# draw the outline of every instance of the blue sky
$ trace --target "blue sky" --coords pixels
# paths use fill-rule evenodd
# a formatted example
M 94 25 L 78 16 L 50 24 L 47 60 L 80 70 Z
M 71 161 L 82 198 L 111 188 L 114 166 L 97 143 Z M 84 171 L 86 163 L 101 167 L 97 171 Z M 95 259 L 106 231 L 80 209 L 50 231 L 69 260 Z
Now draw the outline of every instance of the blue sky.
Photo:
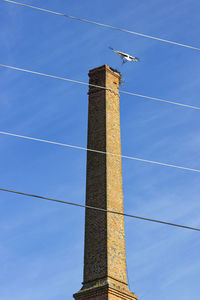
M 200 52 L 151 40 L 44 13 L 0 1 L 0 63 L 88 82 L 88 70 L 106 64 L 121 71 L 124 83 L 121 89 L 189 104 L 199 106 L 200 82 L 199 74 L 200 64 Z M 84 211 L 85 210 L 0 192 L 0 299 L 43 300 L 72 299 L 72 294 L 81 289 L 83 262 Z M 0 130 L 86 147 L 87 135 L 87 87 L 75 84 L 0 68 Z M 199 233 L 131 219 L 125 218 L 127 259 L 130 289 L 138 295 L 140 300 L 178 300 L 199 299 L 199 288 L 200 268 L 199 255 L 200 239 Z M 120 94 L 122 150 L 123 155 L 135 156 L 200 169 L 200 138 L 199 111 Z M 86 152 L 4 136 L 0 136 L 0 171 L 1 187 L 58 198 L 68 201 L 85 203 Z M 124 28 L 199 47 L 200 9 L 199 1 L 128 0 L 123 4 L 118 0 L 101 1 L 91 0 L 79 1 L 40 0 L 23 2 L 34 5 Z M 123 159 L 123 179 L 125 212 L 182 224 L 200 227 L 199 174 Z M 108 49 L 108 45 L 141 58 L 141 62 L 137 64 L 129 63 L 122 66 L 120 58 Z

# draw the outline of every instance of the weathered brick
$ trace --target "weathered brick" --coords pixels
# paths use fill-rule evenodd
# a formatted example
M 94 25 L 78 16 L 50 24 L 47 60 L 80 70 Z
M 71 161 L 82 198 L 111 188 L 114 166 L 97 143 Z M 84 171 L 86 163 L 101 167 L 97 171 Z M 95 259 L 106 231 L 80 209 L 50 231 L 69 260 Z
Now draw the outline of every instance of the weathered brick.
M 89 71 L 90 84 L 101 86 L 116 90 L 114 91 L 99 88 L 94 86 L 90 86 L 89 91 L 88 124 L 88 148 L 91 149 L 118 154 L 119 156 L 108 154 L 96 153 L 88 151 L 87 156 L 86 202 L 87 205 L 105 209 L 123 212 L 123 198 L 121 154 L 120 120 L 119 103 L 119 93 L 118 91 L 121 78 L 120 73 L 112 69 L 106 65 Z M 82 289 L 73 296 L 77 300 L 102 300 L 137 299 L 137 296 L 129 291 L 127 281 L 125 243 L 124 222 L 124 216 L 87 209 L 86 208 L 85 223 L 85 239 L 84 262 L 84 277 Z

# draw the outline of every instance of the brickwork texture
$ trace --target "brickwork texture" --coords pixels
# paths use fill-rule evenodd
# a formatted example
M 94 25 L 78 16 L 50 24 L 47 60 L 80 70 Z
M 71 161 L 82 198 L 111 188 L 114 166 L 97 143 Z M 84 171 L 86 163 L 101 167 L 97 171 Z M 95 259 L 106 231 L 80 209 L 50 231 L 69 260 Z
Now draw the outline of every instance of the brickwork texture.
M 102 300 L 137 299 L 136 295 L 129 291 L 127 283 L 126 259 L 125 244 L 124 217 L 119 215 L 86 209 L 85 220 L 85 238 L 84 261 L 84 271 L 83 288 L 77 293 L 73 295 L 76 300 Z M 119 102 L 119 93 L 118 91 L 121 78 L 120 73 L 105 65 L 89 71 L 89 76 L 90 80 L 89 95 L 88 118 L 88 140 L 87 145 L 89 149 L 99 150 L 105 152 L 121 155 L 120 119 Z M 86 205 L 93 206 L 109 210 L 123 212 L 122 164 L 120 156 L 116 156 L 109 154 L 96 153 L 88 151 L 87 156 L 86 198 Z M 106 89 L 99 88 L 91 85 L 96 85 L 105 87 Z

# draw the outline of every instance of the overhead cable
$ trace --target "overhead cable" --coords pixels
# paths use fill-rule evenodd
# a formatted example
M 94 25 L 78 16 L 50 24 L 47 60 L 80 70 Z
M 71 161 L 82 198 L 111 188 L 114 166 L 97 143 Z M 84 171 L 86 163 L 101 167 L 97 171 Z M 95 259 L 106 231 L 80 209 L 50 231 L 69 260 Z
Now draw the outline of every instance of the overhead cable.
M 110 152 L 106 152 L 98 150 L 91 149 L 84 147 L 66 144 L 64 143 L 57 142 L 44 139 L 37 138 L 21 135 L 3 131 L 0 131 L 0 134 L 11 136 L 24 139 L 29 140 L 46 143 L 60 146 L 65 147 L 81 150 L 102 154 L 115 156 L 127 159 L 138 161 L 146 163 L 158 165 L 168 167 L 170 167 L 187 171 L 197 172 L 200 173 L 200 170 L 177 165 L 154 161 L 136 157 L 123 155 L 117 154 Z
M 133 218 L 145 221 L 148 221 L 162 224 L 166 225 L 173 226 L 181 228 L 186 229 L 197 231 L 200 231 L 200 228 L 193 227 L 184 225 L 177 224 L 160 220 L 148 218 L 120 212 L 118 211 L 108 210 L 101 208 L 96 207 L 87 205 L 83 205 L 78 203 L 70 202 L 53 198 L 46 197 L 38 195 L 26 193 L 8 189 L 2 188 L 0 188 L 0 191 L 2 191 L 31 197 L 46 200 L 60 203 L 74 206 L 103 212 L 115 214 Z
M 125 94 L 142 98 L 166 103 L 187 108 L 198 110 L 200 110 L 200 107 L 195 106 L 182 103 L 178 102 L 174 102 L 169 100 L 153 97 L 140 94 L 126 91 L 109 88 L 102 86 L 92 84 L 80 81 L 67 78 L 43 73 L 21 68 L 3 64 L 0 64 L 0 67 L 9 68 L 7 69 L 17 70 L 23 72 L 29 73 L 46 77 L 50 78 L 57 79 L 65 81 L 83 85 L 94 87 L 98 88 L 115 92 L 118 92 L 122 94 Z
M 137 32 L 121 28 L 106 24 L 100 23 L 98 22 L 72 16 L 62 13 L 61 13 L 46 9 L 35 6 L 30 5 L 14 1 L 8 0 L 2 0 L 5 2 L 11 3 L 22 6 L 31 8 L 37 10 L 53 14 L 76 20 L 92 24 L 107 28 L 116 30 L 134 35 L 140 36 L 142 37 L 151 39 L 166 43 L 173 44 L 175 45 L 200 51 L 200 48 L 185 44 L 160 38 L 153 36 Z

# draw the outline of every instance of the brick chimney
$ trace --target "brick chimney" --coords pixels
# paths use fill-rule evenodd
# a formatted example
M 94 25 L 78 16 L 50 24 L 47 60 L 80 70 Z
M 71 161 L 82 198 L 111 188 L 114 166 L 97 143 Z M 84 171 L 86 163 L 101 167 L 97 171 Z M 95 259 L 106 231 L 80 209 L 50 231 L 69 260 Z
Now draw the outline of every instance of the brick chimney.
M 124 216 L 87 209 L 86 208 L 85 221 L 85 239 L 84 262 L 84 276 L 82 289 L 74 295 L 75 300 L 134 300 L 139 298 L 135 294 L 129 291 L 127 281 L 125 243 L 124 222 Z M 118 90 L 121 78 L 120 73 L 106 65 L 102 66 L 89 71 L 90 84 L 102 86 L 113 90 L 107 90 L 92 86 L 89 87 L 88 129 L 88 148 L 121 155 L 120 121 L 119 102 L 119 94 Z M 86 205 L 92 206 L 109 210 L 123 212 L 122 164 L 121 163 L 121 157 L 108 154 L 96 153 L 87 151 L 87 158 L 86 200 Z

